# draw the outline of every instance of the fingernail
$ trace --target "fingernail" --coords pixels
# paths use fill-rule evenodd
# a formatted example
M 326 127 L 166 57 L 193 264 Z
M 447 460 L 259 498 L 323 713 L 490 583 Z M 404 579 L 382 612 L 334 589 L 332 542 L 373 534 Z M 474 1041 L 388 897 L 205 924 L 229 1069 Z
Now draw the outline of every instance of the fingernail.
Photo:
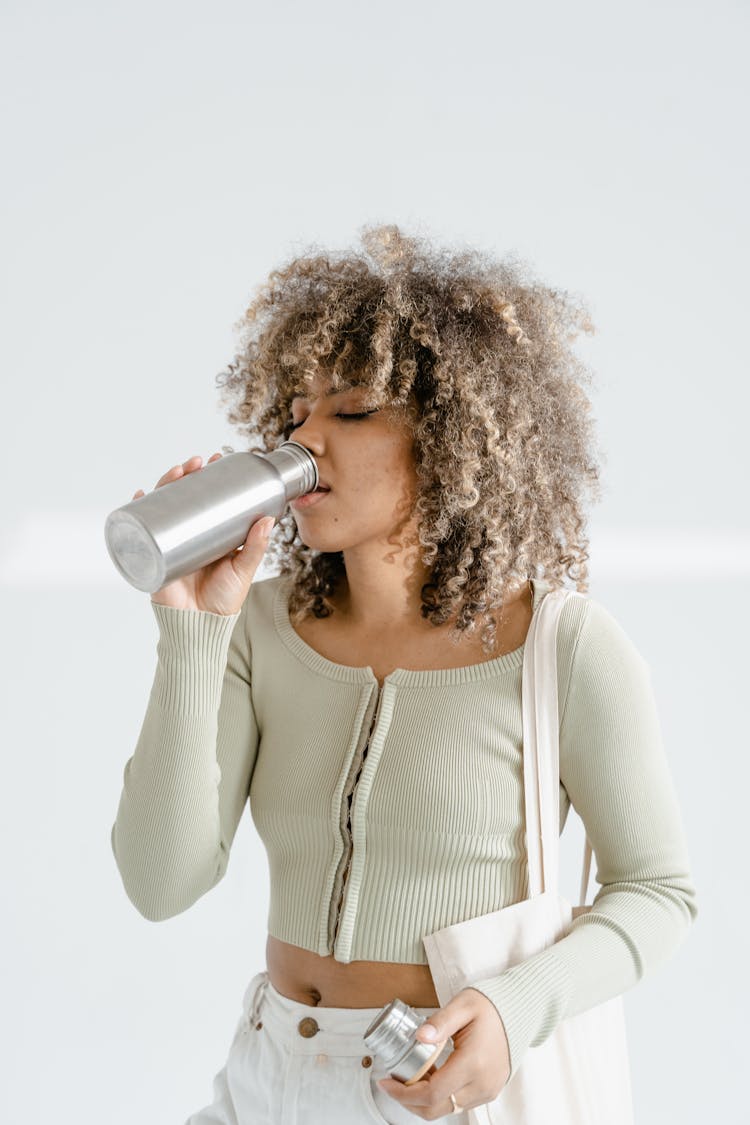
M 260 533 L 263 538 L 268 538 L 275 523 L 275 519 L 272 517 L 265 517 L 260 522 Z
M 437 1032 L 435 1028 L 430 1025 L 425 1025 L 420 1030 L 422 1039 L 430 1041 L 434 1041 L 437 1037 Z

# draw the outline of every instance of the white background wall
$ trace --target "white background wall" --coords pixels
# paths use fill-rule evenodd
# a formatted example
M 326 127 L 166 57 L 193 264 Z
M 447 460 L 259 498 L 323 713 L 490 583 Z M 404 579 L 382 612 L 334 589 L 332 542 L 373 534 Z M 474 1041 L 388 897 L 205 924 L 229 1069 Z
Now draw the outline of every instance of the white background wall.
M 117 1125 L 178 1123 L 211 1098 L 211 1077 L 224 1061 L 246 982 L 263 966 L 268 892 L 265 855 L 246 812 L 224 882 L 183 915 L 158 925 L 142 920 L 124 895 L 109 844 L 125 763 L 135 746 L 155 666 L 156 628 L 147 599 L 118 577 L 103 546 L 104 517 L 179 460 L 239 442 L 220 412 L 214 376 L 234 354 L 233 324 L 271 268 L 314 243 L 337 249 L 354 244 L 362 223 L 393 221 L 442 243 L 466 243 L 526 257 L 545 281 L 586 296 L 599 332 L 579 348 L 596 372 L 595 410 L 605 454 L 605 498 L 592 514 L 591 592 L 617 616 L 652 666 L 669 757 L 684 814 L 701 914 L 685 946 L 626 997 L 638 1124 L 747 1121 L 744 1060 L 748 976 L 744 961 L 747 768 L 746 703 L 750 530 L 747 507 L 748 1 L 527 4 L 380 1 L 373 5 L 132 0 L 128 5 L 5 0 L 0 28 L 3 111 L 2 473 L 4 484 L 0 576 L 6 725 L 2 835 L 4 902 L 2 1120 Z M 580 850 L 568 840 L 569 892 L 575 894 Z

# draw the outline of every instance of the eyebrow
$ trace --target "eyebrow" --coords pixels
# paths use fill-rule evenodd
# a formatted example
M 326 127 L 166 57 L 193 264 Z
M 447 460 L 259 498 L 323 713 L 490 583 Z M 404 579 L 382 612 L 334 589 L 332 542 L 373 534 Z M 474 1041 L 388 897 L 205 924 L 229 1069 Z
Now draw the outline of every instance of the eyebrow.
M 329 389 L 325 391 L 323 397 L 329 397 L 338 394 L 343 394 L 353 390 L 357 390 L 361 387 L 366 386 L 366 384 L 351 384 L 337 390 Z M 306 395 L 299 394 L 294 396 L 292 400 L 301 399 L 305 401 L 310 401 Z

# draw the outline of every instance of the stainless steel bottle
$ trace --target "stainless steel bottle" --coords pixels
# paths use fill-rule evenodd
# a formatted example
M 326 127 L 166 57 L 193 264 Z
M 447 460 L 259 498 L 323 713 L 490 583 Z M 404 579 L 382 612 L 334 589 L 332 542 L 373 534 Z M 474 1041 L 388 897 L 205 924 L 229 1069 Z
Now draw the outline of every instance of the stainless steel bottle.
M 159 487 L 110 513 L 105 522 L 105 540 L 110 557 L 122 576 L 136 589 L 153 593 L 172 581 L 217 560 L 244 543 L 250 527 L 263 516 L 281 517 L 289 501 L 316 489 L 319 480 L 317 464 L 307 448 L 290 439 L 268 453 L 235 452 L 224 456 L 194 472 Z
M 364 1041 L 369 1050 L 380 1059 L 391 1076 L 409 1086 L 420 1080 L 435 1063 L 448 1043 L 453 1046 L 451 1038 L 434 1043 L 420 1042 L 415 1036 L 416 1031 L 425 1021 L 416 1010 L 396 997 L 380 1010 L 364 1033 Z

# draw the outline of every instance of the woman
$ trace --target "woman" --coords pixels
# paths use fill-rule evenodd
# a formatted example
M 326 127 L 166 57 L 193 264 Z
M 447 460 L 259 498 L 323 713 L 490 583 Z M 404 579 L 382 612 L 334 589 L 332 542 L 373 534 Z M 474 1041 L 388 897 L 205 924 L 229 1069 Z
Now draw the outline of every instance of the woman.
M 585 370 L 570 348 L 578 330 L 592 330 L 585 313 L 565 296 L 533 280 L 521 264 L 468 251 L 450 256 L 390 226 L 363 230 L 364 253 L 299 257 L 272 274 L 247 311 L 241 350 L 217 382 L 234 402 L 228 417 L 262 452 L 293 436 L 316 457 L 322 490 L 290 504 L 273 545 L 277 576 L 252 582 L 270 541 L 259 520 L 239 550 L 151 595 L 159 632 L 154 685 L 137 746 L 127 766 L 111 843 L 127 893 L 143 916 L 156 921 L 181 913 L 222 879 L 246 800 L 269 856 L 271 893 L 265 969 L 250 981 L 226 1065 L 214 1079 L 214 1102 L 189 1118 L 189 1124 L 442 1121 L 495 1098 L 520 1067 L 526 1051 L 544 1042 L 561 1020 L 621 994 L 674 952 L 698 913 L 682 822 L 661 739 L 648 667 L 618 623 L 594 599 L 568 599 L 557 632 L 561 831 L 572 803 L 581 816 L 596 857 L 599 891 L 592 907 L 555 946 L 461 992 L 440 1010 L 421 936 L 528 897 L 524 830 L 520 685 L 525 637 L 540 600 L 567 578 L 587 592 L 584 495 L 599 493 Z M 410 1087 L 387 1077 L 361 1037 L 378 1011 L 396 996 L 419 1010 L 448 1047 L 424 1078 Z M 196 456 L 166 472 L 156 487 L 202 467 Z

